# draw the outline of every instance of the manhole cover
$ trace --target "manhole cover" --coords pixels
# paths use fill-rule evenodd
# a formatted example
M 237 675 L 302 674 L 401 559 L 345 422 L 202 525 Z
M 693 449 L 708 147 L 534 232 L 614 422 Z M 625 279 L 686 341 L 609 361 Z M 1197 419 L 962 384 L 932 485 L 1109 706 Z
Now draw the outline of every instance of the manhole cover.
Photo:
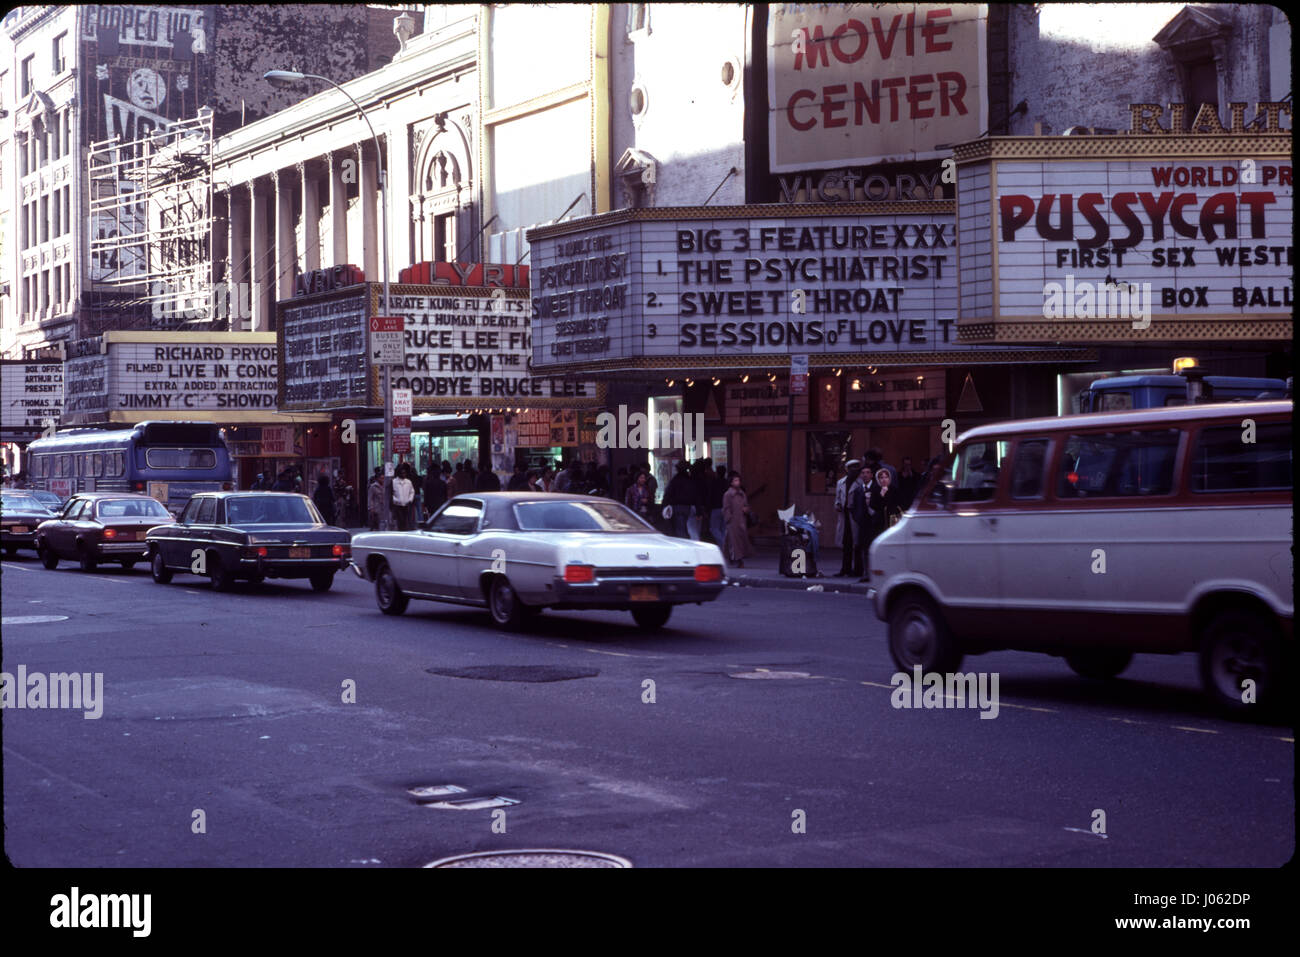
M 731 673 L 728 677 L 743 679 L 794 679 L 811 678 L 811 673 L 791 671 L 758 670 L 750 672 Z
M 424 865 L 425 868 L 630 868 L 634 865 L 628 860 L 614 855 L 590 851 L 543 849 L 490 851 L 452 856 Z
M 427 673 L 441 676 L 479 680 L 537 683 L 552 682 L 594 677 L 600 673 L 597 669 L 590 669 L 550 666 L 501 666 L 487 665 L 447 669 L 426 669 Z
M 52 615 L 50 616 L 26 616 L 6 617 L 0 618 L 0 625 L 8 626 L 15 625 L 43 623 L 49 623 L 68 620 L 68 616 Z

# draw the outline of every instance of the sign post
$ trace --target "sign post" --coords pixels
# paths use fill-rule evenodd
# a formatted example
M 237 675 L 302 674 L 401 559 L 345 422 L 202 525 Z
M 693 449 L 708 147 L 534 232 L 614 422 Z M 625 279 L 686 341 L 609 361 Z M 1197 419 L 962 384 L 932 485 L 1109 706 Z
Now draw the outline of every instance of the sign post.
M 794 402 L 795 395 L 806 395 L 808 391 L 808 354 L 792 354 L 791 358 L 786 431 L 785 482 L 785 488 L 782 500 L 782 508 L 788 508 L 790 504 L 790 476 L 792 464 L 792 441 Z

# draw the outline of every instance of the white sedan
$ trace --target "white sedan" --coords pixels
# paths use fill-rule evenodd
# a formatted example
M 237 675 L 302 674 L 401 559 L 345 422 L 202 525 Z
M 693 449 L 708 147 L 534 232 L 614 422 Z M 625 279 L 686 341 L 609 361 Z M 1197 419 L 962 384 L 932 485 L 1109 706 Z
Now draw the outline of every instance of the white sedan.
M 629 610 L 640 627 L 655 630 L 668 622 L 673 605 L 714 600 L 726 585 L 722 553 L 715 545 L 664 536 L 619 502 L 593 496 L 527 492 L 489 492 L 458 496 L 445 504 L 416 531 L 361 533 L 352 539 L 352 565 L 361 578 L 374 582 L 378 606 L 385 614 L 402 615 L 411 597 L 486 607 L 497 625 L 514 629 L 543 608 Z

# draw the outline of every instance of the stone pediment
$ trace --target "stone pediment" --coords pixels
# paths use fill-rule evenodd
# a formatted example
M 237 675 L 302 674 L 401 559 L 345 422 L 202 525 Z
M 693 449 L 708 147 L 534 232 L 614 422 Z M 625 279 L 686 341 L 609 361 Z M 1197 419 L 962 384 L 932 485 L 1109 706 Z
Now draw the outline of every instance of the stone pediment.
M 1167 50 L 1201 44 L 1208 44 L 1216 40 L 1221 40 L 1231 33 L 1231 26 L 1222 21 L 1206 10 L 1191 6 L 1186 6 L 1152 39 L 1162 48 Z

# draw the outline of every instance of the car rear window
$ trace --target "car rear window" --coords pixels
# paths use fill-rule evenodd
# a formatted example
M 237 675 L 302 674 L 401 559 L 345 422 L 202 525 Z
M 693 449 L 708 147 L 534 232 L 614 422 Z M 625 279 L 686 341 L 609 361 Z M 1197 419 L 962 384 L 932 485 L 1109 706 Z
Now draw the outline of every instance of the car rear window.
M 1292 430 L 1289 422 L 1250 424 L 1205 428 L 1200 433 L 1193 453 L 1190 485 L 1193 492 L 1251 491 L 1292 489 Z
M 269 495 L 235 498 L 229 498 L 226 503 L 227 523 L 231 525 L 264 524 L 323 524 L 323 520 L 309 500 L 295 495 Z
M 7 493 L 0 497 L 0 510 L 48 511 L 47 507 L 33 497 L 26 495 L 19 495 Z
M 152 500 L 108 500 L 99 502 L 97 508 L 98 517 L 102 519 L 110 518 L 167 517 L 171 515 L 162 504 Z
M 613 501 L 595 502 L 562 501 L 558 502 L 535 502 L 515 504 L 514 509 L 519 528 L 525 531 L 644 532 L 652 529 L 627 508 Z

